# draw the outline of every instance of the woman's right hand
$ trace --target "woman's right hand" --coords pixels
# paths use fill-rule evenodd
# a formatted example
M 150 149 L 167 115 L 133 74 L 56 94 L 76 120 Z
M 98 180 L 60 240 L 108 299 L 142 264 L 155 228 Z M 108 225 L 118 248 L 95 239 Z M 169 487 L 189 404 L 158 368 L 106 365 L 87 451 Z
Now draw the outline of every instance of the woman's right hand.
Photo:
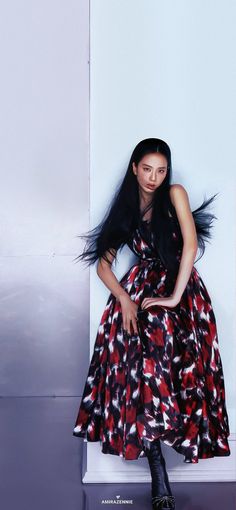
M 130 296 L 127 294 L 123 294 L 119 299 L 121 304 L 123 328 L 125 330 L 130 334 L 134 334 L 131 330 L 132 327 L 135 335 L 138 334 L 137 321 L 137 312 L 138 306 L 135 302 L 131 300 Z

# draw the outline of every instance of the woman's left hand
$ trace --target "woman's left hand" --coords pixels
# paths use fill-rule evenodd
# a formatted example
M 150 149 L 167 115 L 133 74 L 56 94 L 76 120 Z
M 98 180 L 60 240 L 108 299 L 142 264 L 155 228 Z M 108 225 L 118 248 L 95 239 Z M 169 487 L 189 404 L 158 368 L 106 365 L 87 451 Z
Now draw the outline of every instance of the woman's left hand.
M 175 307 L 179 303 L 180 299 L 179 300 L 173 296 L 168 296 L 170 297 L 150 298 L 144 298 L 141 304 L 141 308 L 144 309 L 146 309 L 152 306 L 157 305 L 167 307 Z

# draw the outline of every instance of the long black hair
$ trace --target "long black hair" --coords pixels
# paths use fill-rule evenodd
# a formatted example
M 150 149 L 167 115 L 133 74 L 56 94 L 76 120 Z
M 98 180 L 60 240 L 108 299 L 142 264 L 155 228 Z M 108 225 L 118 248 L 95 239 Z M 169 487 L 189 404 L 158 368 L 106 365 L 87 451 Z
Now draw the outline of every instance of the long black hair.
M 83 252 L 75 260 L 82 260 L 91 265 L 101 258 L 109 262 L 106 252 L 117 256 L 116 252 L 126 244 L 132 243 L 132 235 L 139 225 L 144 215 L 151 206 L 152 208 L 151 227 L 154 234 L 154 243 L 159 256 L 171 275 L 176 277 L 178 269 L 178 259 L 177 254 L 182 252 L 183 240 L 175 208 L 171 202 L 169 190 L 172 177 L 171 151 L 167 143 L 161 139 L 149 138 L 139 142 L 133 150 L 124 178 L 116 191 L 102 221 L 93 229 L 85 234 L 77 236 L 87 240 Z M 138 164 L 144 156 L 153 153 L 159 153 L 165 156 L 167 160 L 167 172 L 165 178 L 159 187 L 154 191 L 151 203 L 141 212 L 139 201 L 139 186 L 136 177 L 133 172 L 132 163 Z M 198 247 L 200 254 L 198 260 L 202 257 L 205 251 L 205 244 L 211 237 L 211 230 L 213 219 L 217 217 L 208 211 L 208 207 L 215 198 L 217 194 L 208 199 L 204 199 L 203 203 L 192 212 L 197 233 Z

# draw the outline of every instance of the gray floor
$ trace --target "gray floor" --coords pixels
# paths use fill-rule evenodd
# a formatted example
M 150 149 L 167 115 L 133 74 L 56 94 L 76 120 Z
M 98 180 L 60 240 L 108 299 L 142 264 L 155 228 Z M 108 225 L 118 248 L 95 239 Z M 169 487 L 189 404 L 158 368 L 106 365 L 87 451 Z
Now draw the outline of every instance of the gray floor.
M 149 484 L 81 484 L 82 440 L 71 435 L 71 431 L 79 401 L 78 397 L 64 397 L 48 398 L 39 397 L 15 398 L 0 398 L 1 413 L 0 428 L 0 458 L 1 472 L 0 479 L 1 509 L 6 510 L 51 510 L 55 508 L 59 510 L 96 510 L 104 508 L 114 508 L 151 509 Z M 219 510 L 236 510 L 236 483 L 172 483 L 173 492 L 176 497 L 176 510 L 206 510 L 210 509 Z M 133 504 L 104 504 L 101 500 L 116 499 L 117 494 L 122 499 L 133 500 Z

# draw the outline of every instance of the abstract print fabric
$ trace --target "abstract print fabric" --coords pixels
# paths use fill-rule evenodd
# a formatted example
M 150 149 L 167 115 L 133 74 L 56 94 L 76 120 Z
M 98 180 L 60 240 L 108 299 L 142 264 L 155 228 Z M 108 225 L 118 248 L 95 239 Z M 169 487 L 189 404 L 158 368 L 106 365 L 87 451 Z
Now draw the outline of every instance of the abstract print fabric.
M 129 461 L 147 456 L 146 450 L 150 447 L 150 442 L 158 438 L 184 456 L 183 462 L 197 463 L 199 459 L 230 455 L 228 437 L 230 432 L 225 399 L 225 390 L 222 363 L 219 350 L 216 322 L 211 300 L 205 285 L 197 270 L 193 264 L 189 280 L 178 305 L 173 308 L 155 305 L 143 310 L 140 306 L 144 297 L 165 297 L 170 295 L 167 285 L 167 271 L 154 249 L 148 221 L 142 221 L 140 227 L 135 230 L 130 248 L 139 259 L 120 280 L 120 284 L 138 306 L 138 334 L 125 332 L 122 327 L 122 315 L 120 303 L 111 292 L 109 296 L 99 325 L 78 414 L 73 429 L 73 436 L 86 438 L 89 442 L 100 441 L 102 453 L 118 455 Z

